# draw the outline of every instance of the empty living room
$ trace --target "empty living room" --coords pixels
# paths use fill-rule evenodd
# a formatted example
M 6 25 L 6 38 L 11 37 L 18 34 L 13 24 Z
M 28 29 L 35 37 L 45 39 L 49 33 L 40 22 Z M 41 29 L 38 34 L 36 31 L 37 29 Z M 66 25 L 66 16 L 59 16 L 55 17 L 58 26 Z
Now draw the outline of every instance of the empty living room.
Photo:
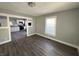
M 0 56 L 78 56 L 79 54 L 79 2 L 0 2 Z

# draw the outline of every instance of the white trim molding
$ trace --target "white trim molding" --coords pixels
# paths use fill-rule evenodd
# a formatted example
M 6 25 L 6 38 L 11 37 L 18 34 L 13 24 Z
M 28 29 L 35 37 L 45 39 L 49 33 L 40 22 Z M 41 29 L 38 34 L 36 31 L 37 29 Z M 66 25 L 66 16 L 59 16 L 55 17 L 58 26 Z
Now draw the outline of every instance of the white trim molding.
M 71 44 L 72 43 L 69 43 L 62 41 L 55 39 L 51 37 L 46 36 L 42 34 L 36 33 L 36 34 L 49 39 L 53 40 L 60 43 L 64 44 L 68 46 L 70 46 L 74 48 L 78 49 L 78 53 L 79 51 L 79 46 Z
M 8 41 L 0 42 L 0 45 L 11 42 L 11 40 L 6 40 Z
M 28 36 L 31 36 L 37 34 L 35 33 L 31 34 L 26 35 Z
M 79 55 L 79 49 L 77 49 L 78 51 L 78 57 Z

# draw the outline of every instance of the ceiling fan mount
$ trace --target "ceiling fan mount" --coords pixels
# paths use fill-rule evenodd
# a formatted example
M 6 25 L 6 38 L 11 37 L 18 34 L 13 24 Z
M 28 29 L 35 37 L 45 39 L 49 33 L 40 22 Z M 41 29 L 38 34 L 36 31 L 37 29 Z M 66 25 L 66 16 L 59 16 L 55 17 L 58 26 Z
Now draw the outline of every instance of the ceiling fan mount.
M 28 2 L 28 6 L 33 7 L 37 6 L 36 5 L 36 3 L 34 2 Z

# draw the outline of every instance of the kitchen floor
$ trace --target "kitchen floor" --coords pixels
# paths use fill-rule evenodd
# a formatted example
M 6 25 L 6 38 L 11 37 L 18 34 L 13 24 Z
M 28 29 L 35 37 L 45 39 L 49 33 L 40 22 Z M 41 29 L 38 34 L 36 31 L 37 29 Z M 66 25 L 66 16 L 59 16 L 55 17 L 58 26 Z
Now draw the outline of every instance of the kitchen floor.
M 18 31 L 16 32 L 12 32 L 11 34 L 12 40 L 15 40 L 20 39 L 27 36 L 27 32 L 25 31 Z

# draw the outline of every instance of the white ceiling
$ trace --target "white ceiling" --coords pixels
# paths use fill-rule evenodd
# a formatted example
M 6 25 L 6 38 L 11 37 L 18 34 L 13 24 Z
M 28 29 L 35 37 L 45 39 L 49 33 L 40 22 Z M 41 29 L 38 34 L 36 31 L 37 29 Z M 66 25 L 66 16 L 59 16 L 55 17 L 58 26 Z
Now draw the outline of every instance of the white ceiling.
M 62 3 L 56 2 L 36 2 L 36 6 L 34 7 L 29 7 L 27 4 L 27 2 L 0 2 L 0 9 L 3 9 L 12 11 L 24 14 L 34 16 L 38 16 L 50 13 L 61 11 L 70 9 L 74 8 L 78 8 L 79 7 L 79 3 L 77 2 L 71 2 L 73 3 L 65 2 L 60 2 Z

